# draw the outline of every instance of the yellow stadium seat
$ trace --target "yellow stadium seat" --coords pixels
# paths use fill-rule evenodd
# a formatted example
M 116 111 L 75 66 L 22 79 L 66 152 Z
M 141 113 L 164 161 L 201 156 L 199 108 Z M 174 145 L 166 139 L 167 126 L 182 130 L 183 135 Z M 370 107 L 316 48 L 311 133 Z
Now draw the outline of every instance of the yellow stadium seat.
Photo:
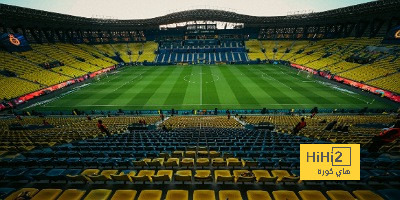
M 356 197 L 359 200 L 384 200 L 384 199 L 375 193 L 369 190 L 355 190 L 357 191 L 353 191 L 353 193 Z
M 69 190 L 65 190 L 57 200 L 79 200 L 83 197 L 86 192 L 86 191 L 74 189 L 67 189 Z
M 210 165 L 210 160 L 207 158 L 198 158 L 196 161 L 197 168 L 198 167 L 206 167 Z
M 243 200 L 241 194 L 239 190 L 220 190 L 219 193 L 219 199 L 222 200 L 228 199 L 231 200 Z
M 195 158 L 196 154 L 196 151 L 186 151 L 185 153 L 185 157 L 191 158 Z
M 196 173 L 194 177 L 195 181 L 202 181 L 200 182 L 212 181 L 212 177 L 211 172 L 210 170 L 196 170 Z
M 83 199 L 85 200 L 107 200 L 110 196 L 112 191 L 107 189 L 94 189 L 96 190 L 91 190 L 88 195 Z
M 272 199 L 267 191 L 257 190 L 248 190 L 247 192 L 247 196 L 248 200 L 272 200 Z
M 209 152 L 210 158 L 216 158 L 220 156 L 220 152 L 215 151 L 211 151 Z
M 57 199 L 57 198 L 62 192 L 62 190 L 60 189 L 44 189 L 40 191 L 30 200 L 53 200 Z
M 116 175 L 118 172 L 118 170 L 104 170 L 98 175 L 87 175 L 88 178 L 90 178 L 90 180 L 94 182 L 99 181 L 105 181 L 112 180 L 111 175 Z
M 299 191 L 299 194 L 302 199 L 303 200 L 327 200 L 327 199 L 320 191 L 316 190 L 301 190 L 303 191 Z
M 235 182 L 254 182 L 255 178 L 255 176 L 248 177 L 244 176 L 242 176 L 243 173 L 247 173 L 250 171 L 246 170 L 233 170 L 233 173 L 235 178 Z
M 132 180 L 135 181 L 140 181 L 145 182 L 147 181 L 152 182 L 152 178 L 151 178 L 155 173 L 155 171 L 153 170 L 140 170 L 138 174 L 137 175 L 132 177 Z
M 138 200 L 161 200 L 162 192 L 161 190 L 142 190 L 138 198 Z
M 212 166 L 215 167 L 223 167 L 227 165 L 226 161 L 222 158 L 213 158 L 212 161 Z
M 253 167 L 257 167 L 258 166 L 258 162 L 256 161 L 250 161 L 242 160 L 242 163 L 243 167 L 250 167 L 248 168 Z
M 137 192 L 136 190 L 117 190 L 112 197 L 111 200 L 134 200 L 136 196 Z
M 153 175 L 152 178 L 153 182 L 157 182 L 162 181 L 162 182 L 166 181 L 170 181 L 172 180 L 173 170 L 159 170 L 157 173 L 157 175 Z
M 164 166 L 166 167 L 170 167 L 179 166 L 179 158 L 169 158 L 168 160 L 164 162 Z
M 110 176 L 112 180 L 117 181 L 122 181 L 126 182 L 128 181 L 132 182 L 132 176 L 135 176 L 136 175 L 136 171 L 131 170 L 131 171 L 128 172 L 130 173 L 125 174 L 125 171 L 119 172 L 121 173 L 117 175 L 115 174 L 111 174 Z
M 234 176 L 232 176 L 229 170 L 214 170 L 215 178 L 215 182 L 234 182 Z
M 279 190 L 277 191 L 273 191 L 272 193 L 275 200 L 299 200 L 299 199 L 296 194 L 292 191 L 283 190 Z
M 330 199 L 331 198 L 333 200 L 355 200 L 355 199 L 349 192 L 341 190 L 331 190 L 326 192 Z
M 192 158 L 183 158 L 180 163 L 181 166 L 184 167 L 193 167 L 194 165 L 194 159 Z
M 193 200 L 216 200 L 215 195 L 215 194 L 214 190 L 194 190 L 193 196 Z
M 167 193 L 166 200 L 188 200 L 188 191 L 186 190 L 169 190 Z
M 15 200 L 20 194 L 24 192 L 24 193 L 27 192 L 29 197 L 33 197 L 35 195 L 39 192 L 39 190 L 35 188 L 23 188 L 15 192 L 8 196 L 5 200 Z
M 262 183 L 269 182 L 273 182 L 275 183 L 277 181 L 278 177 L 276 176 L 272 177 L 268 171 L 266 170 L 255 170 L 251 171 L 253 172 L 256 178 L 256 181 L 261 183 L 262 181 Z
M 290 175 L 288 171 L 286 170 L 271 170 L 271 172 L 273 176 L 277 176 L 278 177 L 277 181 L 280 182 L 297 182 L 301 179 L 299 177 Z
M 242 162 L 240 161 L 238 160 L 240 159 L 234 158 L 228 158 L 226 159 L 227 163 L 227 166 L 233 167 L 238 166 L 242 166 Z
M 201 147 L 199 147 L 199 150 L 197 154 L 198 154 L 198 157 L 208 157 L 209 154 L 207 150 L 205 149 L 206 150 L 201 150 L 200 151 Z
M 192 171 L 190 170 L 178 170 L 175 174 L 175 181 L 183 181 L 181 182 L 187 181 L 191 181 L 192 179 Z

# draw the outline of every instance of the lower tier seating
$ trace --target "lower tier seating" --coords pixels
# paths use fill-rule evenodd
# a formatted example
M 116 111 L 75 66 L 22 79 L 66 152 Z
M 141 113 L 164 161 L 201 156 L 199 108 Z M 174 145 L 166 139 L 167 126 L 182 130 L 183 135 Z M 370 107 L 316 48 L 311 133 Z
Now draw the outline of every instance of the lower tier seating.
M 218 199 L 223 200 L 227 199 L 232 200 L 241 200 L 245 199 L 252 200 L 272 200 L 273 197 L 276 200 L 306 200 L 327 200 L 328 198 L 334 200 L 353 200 L 357 199 L 362 200 L 394 200 L 399 197 L 400 190 L 395 189 L 391 190 L 380 190 L 376 191 L 366 190 L 356 190 L 352 191 L 340 190 L 330 190 L 323 192 L 316 190 L 301 190 L 297 192 L 288 190 L 275 190 L 271 192 L 263 190 L 249 190 L 241 192 L 240 190 L 221 190 L 217 191 L 211 190 L 195 190 L 191 191 L 187 190 L 171 189 L 164 191 L 159 189 L 145 190 L 140 191 L 132 189 L 118 189 L 114 190 L 108 189 L 94 189 L 90 190 L 74 189 L 68 189 L 64 190 L 60 189 L 49 189 L 23 188 L 17 191 L 16 191 L 11 188 L 3 188 L 4 191 L 10 191 L 4 195 L 11 193 L 5 200 L 15 200 L 20 194 L 24 194 L 33 200 L 62 200 L 66 199 L 71 200 L 90 200 L 94 199 L 99 200 L 106 200 L 111 198 L 111 200 L 133 200 L 137 198 L 139 200 L 159 200 L 163 199 L 168 200 L 186 200 L 190 199 L 197 200 L 213 200 Z

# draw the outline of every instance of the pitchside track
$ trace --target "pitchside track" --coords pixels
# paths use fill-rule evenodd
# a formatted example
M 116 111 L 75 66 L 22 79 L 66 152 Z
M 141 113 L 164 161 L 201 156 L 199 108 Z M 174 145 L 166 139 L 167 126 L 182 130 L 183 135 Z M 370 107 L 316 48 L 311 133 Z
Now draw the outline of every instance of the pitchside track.
M 180 109 L 259 109 L 265 107 L 271 109 L 311 108 L 315 106 L 322 108 L 391 108 L 380 100 L 374 102 L 372 98 L 357 92 L 347 90 L 341 87 L 316 79 L 308 74 L 301 73 L 286 66 L 276 65 L 232 65 L 210 66 L 203 65 L 201 66 L 175 66 L 127 67 L 115 73 L 104 76 L 84 87 L 78 88 L 63 94 L 35 108 L 37 110 L 70 110 L 74 108 L 85 110 L 114 110 L 118 109 L 135 110 Z

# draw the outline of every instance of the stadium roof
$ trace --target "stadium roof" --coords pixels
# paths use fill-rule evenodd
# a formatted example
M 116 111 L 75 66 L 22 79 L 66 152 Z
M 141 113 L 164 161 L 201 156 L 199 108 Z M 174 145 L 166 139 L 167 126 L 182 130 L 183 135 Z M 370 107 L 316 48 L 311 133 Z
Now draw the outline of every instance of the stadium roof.
M 146 19 L 122 20 L 79 17 L 51 12 L 0 4 L 0 15 L 2 23 L 8 26 L 42 27 L 51 28 L 66 28 L 97 29 L 101 27 L 115 29 L 149 29 L 158 27 L 159 25 L 201 20 L 214 21 L 220 21 L 240 23 L 244 23 L 246 27 L 259 27 L 270 26 L 281 27 L 301 25 L 315 25 L 319 23 L 332 24 L 347 21 L 366 21 L 371 20 L 377 17 L 381 19 L 397 18 L 400 14 L 400 1 L 396 0 L 384 0 L 380 1 L 375 1 L 357 5 L 322 12 L 296 15 L 269 17 L 262 17 L 239 14 L 228 11 L 205 9 L 200 9 L 178 12 L 158 17 Z

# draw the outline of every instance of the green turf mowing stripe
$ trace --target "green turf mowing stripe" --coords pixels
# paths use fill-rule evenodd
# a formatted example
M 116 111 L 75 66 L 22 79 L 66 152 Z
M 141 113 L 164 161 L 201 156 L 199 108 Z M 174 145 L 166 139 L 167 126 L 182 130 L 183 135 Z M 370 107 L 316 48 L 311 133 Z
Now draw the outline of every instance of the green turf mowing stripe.
M 220 96 L 219 100 L 220 104 L 227 105 L 240 105 L 238 101 L 235 96 L 234 91 L 233 92 L 229 86 L 228 87 L 229 84 L 225 78 L 225 77 L 221 71 L 221 66 L 214 66 L 210 67 L 210 72 L 215 75 L 215 85 L 219 98 Z M 220 108 L 224 107 L 225 108 L 229 108 L 229 106 L 222 106 L 218 108 Z
M 312 102 L 314 102 L 317 104 L 334 104 L 334 102 L 314 92 L 316 88 L 314 87 L 311 89 L 303 85 L 302 86 L 302 82 L 298 82 L 292 81 L 293 79 L 285 75 L 283 75 L 277 76 L 279 75 L 275 76 L 275 79 L 281 82 L 283 82 L 291 87 L 295 93 L 301 94 L 302 96 L 306 98 Z M 268 73 L 264 70 L 259 70 L 265 73 Z
M 251 66 L 231 66 L 230 69 L 236 74 L 238 78 L 247 89 L 247 90 L 252 91 L 253 96 L 254 96 L 259 103 L 260 105 L 265 104 L 275 104 L 279 103 L 275 101 L 270 95 L 271 91 L 268 91 L 261 87 L 260 86 L 257 82 L 258 79 L 262 79 L 259 77 L 250 77 L 246 74 L 241 71 L 240 68 L 247 68 Z
M 303 95 L 309 99 L 314 99 L 312 100 L 318 99 L 317 101 L 325 103 L 341 103 L 345 104 L 349 103 L 360 104 L 365 104 L 367 103 L 363 101 L 356 97 L 349 95 L 350 94 L 340 92 L 322 84 L 312 82 L 309 84 L 307 84 L 303 82 L 295 81 L 291 78 L 289 78 L 289 76 L 297 78 L 296 76 L 301 77 L 297 75 L 292 73 L 286 73 L 286 70 L 292 70 L 290 69 L 285 69 L 280 66 L 279 65 L 279 69 L 281 69 L 287 76 L 279 76 L 283 78 L 284 78 L 286 82 L 290 83 L 292 88 L 297 88 L 297 90 L 306 92 L 311 95 Z M 314 78 L 307 79 L 303 77 L 301 78 L 304 80 L 314 80 Z M 331 98 L 336 101 L 331 101 L 327 98 Z
M 242 67 L 240 68 L 239 68 L 242 73 L 252 78 L 256 84 L 272 97 L 275 101 L 276 102 L 280 104 L 297 104 L 297 102 L 289 96 L 285 94 L 280 90 L 282 89 L 277 88 L 272 79 L 268 80 L 260 77 L 261 74 L 255 72 L 255 71 L 249 69 L 252 67 Z
M 147 68 L 149 69 L 141 74 L 131 76 L 131 79 L 126 79 L 120 81 L 124 81 L 119 83 L 118 86 L 111 91 L 107 90 L 103 91 L 106 93 L 107 91 L 107 94 L 101 97 L 95 102 L 92 104 L 94 105 L 117 104 L 120 104 L 122 107 L 124 99 L 118 98 L 123 95 L 138 83 L 139 83 L 146 77 L 151 77 L 152 74 L 158 72 L 157 68 L 151 67 L 153 68 Z
M 194 105 L 192 104 L 198 105 L 193 107 L 200 107 L 201 102 L 200 97 L 201 97 L 200 92 L 200 79 L 201 67 L 203 66 L 195 65 L 197 66 L 193 66 L 192 73 L 188 76 L 184 78 L 186 79 L 181 81 L 188 81 L 188 84 L 186 90 L 186 94 L 183 100 L 183 104 L 186 105 Z
M 130 100 L 126 105 L 145 105 L 147 102 L 155 92 L 164 82 L 168 77 L 174 70 L 177 67 L 175 66 L 171 67 L 160 67 L 160 70 L 159 70 L 155 73 L 153 77 L 149 77 L 148 81 L 147 86 L 143 87 L 141 91 Z
M 220 103 L 219 99 L 219 95 L 216 88 L 215 84 L 217 84 L 219 77 L 211 73 L 210 66 L 203 66 L 202 69 L 203 69 L 202 73 L 203 71 L 202 77 L 203 75 L 202 82 L 202 89 L 203 87 L 202 94 L 203 104 L 218 104 Z
M 376 101 L 372 104 L 368 104 L 367 106 L 367 102 L 373 101 L 369 98 L 358 93 L 352 94 L 350 94 L 346 92 L 341 92 L 330 87 L 324 84 L 322 84 L 318 82 L 310 82 L 308 83 L 302 83 L 305 85 L 309 84 L 309 87 L 316 91 L 321 95 L 332 98 L 337 98 L 338 101 L 335 101 L 338 105 L 340 107 L 358 108 L 362 108 L 366 106 L 369 107 L 385 107 L 387 106 L 383 103 L 379 101 Z M 293 77 L 300 77 L 304 80 L 316 80 L 314 77 L 307 79 L 303 77 L 299 76 L 294 72 L 298 71 L 285 66 L 279 66 L 282 70 L 285 73 Z M 345 106 L 340 106 L 339 104 L 354 104 L 354 106 L 347 105 Z M 341 86 L 337 86 L 341 88 L 343 87 Z
M 230 71 L 229 66 L 225 66 L 220 68 L 221 71 L 228 83 L 228 85 L 234 93 L 234 94 L 236 98 L 240 104 L 251 104 L 255 106 L 253 107 L 258 107 L 259 105 L 258 101 L 254 98 L 254 97 L 243 85 L 236 77 L 237 76 L 231 72 L 233 71 Z
M 157 68 L 141 68 L 143 69 L 131 67 L 129 68 L 124 68 L 120 73 L 116 74 L 114 78 L 109 77 L 101 79 L 98 83 L 95 83 L 82 90 L 80 90 L 78 94 L 72 96 L 73 101 L 69 102 L 74 105 L 87 104 L 104 104 L 104 98 L 111 100 L 116 98 L 123 93 L 118 91 L 119 89 L 123 89 L 123 87 L 127 87 L 132 84 L 128 82 L 136 81 L 139 75 L 139 74 L 143 73 L 143 77 Z M 94 85 L 94 87 L 91 86 Z
M 167 98 L 165 99 L 164 104 L 165 105 L 176 105 L 183 104 L 184 99 L 187 92 L 187 90 L 189 82 L 184 80 L 185 78 L 189 78 L 190 74 L 191 75 L 193 68 L 194 67 L 182 67 L 183 69 L 181 73 L 177 79 L 176 78 L 175 83 L 172 88 Z
M 242 65 L 202 66 L 196 65 L 183 67 L 179 66 L 147 67 L 140 66 L 123 68 L 117 73 L 102 77 L 100 81 L 92 81 L 89 85 L 43 106 L 38 106 L 28 109 L 41 110 L 68 111 L 74 108 L 85 110 L 115 110 L 119 108 L 133 110 L 140 109 L 151 110 L 172 108 L 179 109 L 212 109 L 216 107 L 220 109 L 257 109 L 264 107 L 272 109 L 309 108 L 315 106 L 322 108 L 362 108 L 366 106 L 366 102 L 372 102 L 371 97 L 360 94 L 348 94 L 316 81 L 320 79 L 302 77 L 297 75 L 296 71 L 287 66 L 273 65 Z M 393 105 L 378 100 L 371 104 L 367 105 L 371 108 L 393 108 Z M 132 80 L 135 76 L 144 73 L 140 78 Z M 327 102 L 318 96 L 328 99 L 331 103 Z M 240 83 L 239 87 L 232 83 Z M 264 74 L 257 69 L 263 69 Z M 207 83 L 215 80 L 213 84 Z M 62 92 L 68 92 L 67 88 Z M 308 90 L 315 94 L 309 94 Z
M 161 84 L 159 88 L 154 92 L 153 96 L 147 101 L 146 105 L 163 105 L 171 92 L 178 79 L 182 73 L 184 69 L 185 68 L 181 66 L 177 66 L 172 72 L 166 79 L 163 84 Z

